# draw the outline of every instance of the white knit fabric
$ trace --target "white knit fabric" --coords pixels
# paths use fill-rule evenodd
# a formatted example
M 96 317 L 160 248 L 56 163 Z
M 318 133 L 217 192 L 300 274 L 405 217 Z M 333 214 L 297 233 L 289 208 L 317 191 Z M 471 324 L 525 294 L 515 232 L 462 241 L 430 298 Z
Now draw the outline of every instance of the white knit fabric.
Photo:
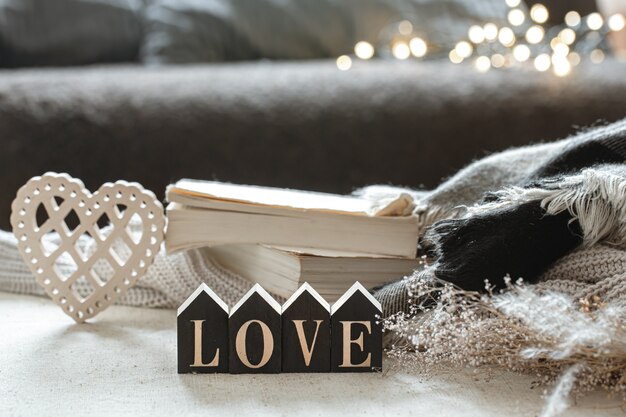
M 177 308 L 203 281 L 209 286 L 231 307 L 248 291 L 252 284 L 243 278 L 220 267 L 202 249 L 198 249 L 166 256 L 163 250 L 156 256 L 154 264 L 150 267 L 147 274 L 119 300 L 118 304 L 133 306 L 148 307 Z M 38 285 L 17 249 L 17 241 L 11 232 L 0 231 L 0 291 L 28 294 L 44 295 L 43 288 Z M 79 294 L 87 294 L 90 290 L 79 281 L 76 286 Z M 57 267 L 62 270 L 72 267 L 61 257 L 57 263 Z M 79 245 L 87 254 L 90 250 L 88 241 L 79 241 Z M 54 233 L 45 238 L 51 242 L 58 238 Z M 95 267 L 106 268 L 104 264 Z

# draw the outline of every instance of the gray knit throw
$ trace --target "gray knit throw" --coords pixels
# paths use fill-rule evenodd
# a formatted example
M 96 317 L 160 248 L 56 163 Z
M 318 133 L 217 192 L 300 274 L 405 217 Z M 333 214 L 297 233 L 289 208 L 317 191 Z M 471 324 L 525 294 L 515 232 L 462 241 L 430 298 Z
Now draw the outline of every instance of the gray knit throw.
M 497 288 L 504 288 L 507 276 L 515 281 L 519 278 L 538 287 L 567 293 L 576 299 L 597 296 L 603 300 L 624 303 L 626 299 L 626 158 L 626 119 L 610 125 L 588 130 L 565 140 L 513 149 L 487 157 L 468 166 L 431 192 L 414 194 L 420 203 L 417 211 L 422 221 L 421 248 L 429 266 L 415 273 L 421 278 L 451 282 L 463 289 L 479 291 L 485 289 L 485 279 Z M 402 280 L 375 290 L 375 295 L 381 302 L 386 315 L 408 310 L 408 293 Z M 363 194 L 378 198 L 390 190 L 387 186 L 364 189 Z

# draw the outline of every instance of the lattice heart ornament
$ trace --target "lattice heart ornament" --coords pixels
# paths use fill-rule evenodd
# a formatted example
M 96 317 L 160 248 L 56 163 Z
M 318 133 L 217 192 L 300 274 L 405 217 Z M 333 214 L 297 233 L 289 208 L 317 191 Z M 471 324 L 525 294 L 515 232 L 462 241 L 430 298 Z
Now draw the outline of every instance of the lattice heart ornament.
M 138 184 L 121 181 L 103 184 L 100 189 L 92 194 L 86 189 L 81 181 L 66 174 L 48 173 L 33 178 L 20 188 L 12 205 L 11 224 L 18 243 L 19 250 L 38 282 L 49 296 L 71 317 L 77 322 L 82 322 L 96 315 L 118 299 L 144 275 L 158 252 L 163 239 L 165 223 L 163 207 L 154 194 Z

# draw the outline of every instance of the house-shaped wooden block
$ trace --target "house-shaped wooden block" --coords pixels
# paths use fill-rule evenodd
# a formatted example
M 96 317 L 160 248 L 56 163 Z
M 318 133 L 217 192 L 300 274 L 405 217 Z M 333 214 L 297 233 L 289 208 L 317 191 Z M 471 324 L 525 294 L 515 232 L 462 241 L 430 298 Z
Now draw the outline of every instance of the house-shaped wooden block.
M 259 284 L 255 284 L 253 288 L 231 309 L 229 320 L 229 365 L 230 373 L 277 373 L 281 371 L 281 305 L 269 295 Z
M 304 283 L 284 304 L 282 308 L 282 372 L 330 372 L 330 306 L 308 283 Z
M 228 355 L 229 351 L 228 338 L 228 307 L 204 282 L 196 289 L 178 309 L 177 322 L 178 373 L 220 373 L 229 371 Z
M 380 303 L 357 281 L 353 286 L 334 303 L 331 308 L 331 372 L 376 372 L 382 370 L 382 325 L 381 321 L 382 311 Z

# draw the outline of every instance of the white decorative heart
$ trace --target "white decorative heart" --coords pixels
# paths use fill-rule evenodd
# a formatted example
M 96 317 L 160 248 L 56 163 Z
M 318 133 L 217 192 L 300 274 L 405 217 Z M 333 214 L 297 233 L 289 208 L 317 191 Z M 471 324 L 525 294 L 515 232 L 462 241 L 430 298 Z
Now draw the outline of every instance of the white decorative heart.
M 154 194 L 138 184 L 121 181 L 103 184 L 93 195 L 86 189 L 81 181 L 66 174 L 47 173 L 42 176 L 33 178 L 20 188 L 12 205 L 11 223 L 21 254 L 39 283 L 50 297 L 75 321 L 82 322 L 103 310 L 124 294 L 147 270 L 159 250 L 163 238 L 165 221 L 163 207 Z M 53 245 L 45 234 L 57 231 L 60 245 Z M 89 241 L 91 250 L 85 250 L 84 241 Z M 99 226 L 110 223 L 104 231 Z M 129 230 L 132 217 L 133 231 Z

